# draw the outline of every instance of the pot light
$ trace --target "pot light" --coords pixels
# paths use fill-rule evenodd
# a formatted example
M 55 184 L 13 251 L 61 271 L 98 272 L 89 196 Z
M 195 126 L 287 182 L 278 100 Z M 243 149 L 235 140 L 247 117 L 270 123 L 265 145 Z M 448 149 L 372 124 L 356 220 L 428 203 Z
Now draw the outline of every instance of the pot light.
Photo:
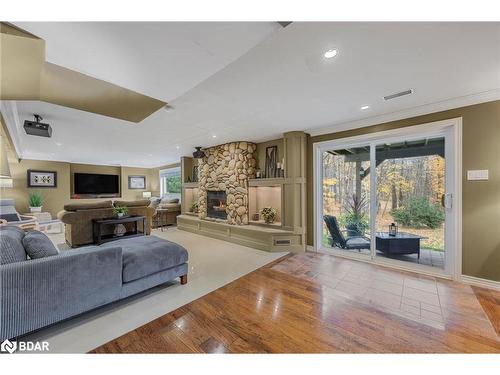
M 365 105 L 360 108 L 362 110 L 366 110 L 370 108 L 370 106 L 369 105 Z
M 324 57 L 328 59 L 335 57 L 338 53 L 338 50 L 336 49 L 331 49 L 324 52 Z
M 216 138 L 217 136 L 216 135 L 212 135 L 212 138 Z
M 62 143 L 60 142 L 56 142 L 57 147 L 58 146 L 62 146 Z
M 176 149 L 179 150 L 180 148 L 180 146 L 176 146 Z

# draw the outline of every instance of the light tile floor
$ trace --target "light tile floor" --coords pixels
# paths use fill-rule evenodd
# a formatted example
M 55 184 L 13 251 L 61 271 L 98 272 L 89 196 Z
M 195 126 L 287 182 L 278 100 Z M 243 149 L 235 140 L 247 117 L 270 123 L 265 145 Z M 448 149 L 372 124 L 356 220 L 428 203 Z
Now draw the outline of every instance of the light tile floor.
M 476 298 L 470 286 L 442 279 L 424 276 L 409 272 L 391 270 L 370 264 L 317 253 L 306 253 L 289 258 L 273 266 L 273 269 L 319 283 L 322 287 L 322 292 L 328 295 L 351 299 L 374 307 L 380 310 L 403 317 L 428 326 L 442 330 L 447 323 L 466 320 L 469 328 L 498 339 L 492 326 Z
M 169 285 L 163 285 L 124 300 L 103 307 L 41 330 L 24 338 L 28 340 L 48 341 L 52 353 L 82 353 L 87 352 L 142 325 L 155 319 L 259 268 L 285 255 L 287 253 L 270 253 L 182 231 L 173 226 L 164 231 L 154 230 L 153 235 L 181 244 L 189 251 L 189 263 L 188 284 L 180 285 L 177 280 Z M 61 249 L 66 248 L 63 234 L 48 234 L 52 241 Z

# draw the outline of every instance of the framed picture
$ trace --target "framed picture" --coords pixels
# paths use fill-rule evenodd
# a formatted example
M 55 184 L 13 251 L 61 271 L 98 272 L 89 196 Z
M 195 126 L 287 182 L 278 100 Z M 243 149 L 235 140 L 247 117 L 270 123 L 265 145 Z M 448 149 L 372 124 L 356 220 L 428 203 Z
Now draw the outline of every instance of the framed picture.
M 265 170 L 265 178 L 270 178 L 277 177 L 277 146 L 271 146 L 266 148 Z
M 27 170 L 27 188 L 57 188 L 57 171 L 47 171 L 31 170 Z
M 128 176 L 128 188 L 131 189 L 142 189 L 142 190 L 146 189 L 146 177 L 144 176 Z

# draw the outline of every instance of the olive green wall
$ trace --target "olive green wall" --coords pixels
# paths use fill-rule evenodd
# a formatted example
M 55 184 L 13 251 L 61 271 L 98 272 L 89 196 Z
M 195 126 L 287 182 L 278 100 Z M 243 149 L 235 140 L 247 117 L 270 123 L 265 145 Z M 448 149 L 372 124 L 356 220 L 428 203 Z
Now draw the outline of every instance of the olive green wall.
M 14 198 L 16 209 L 20 214 L 29 212 L 28 201 L 27 203 L 28 195 L 31 191 L 36 191 L 41 193 L 43 197 L 43 211 L 50 212 L 54 217 L 70 200 L 70 163 L 49 161 L 26 160 L 10 162 L 9 165 L 13 181 L 13 188 L 1 188 L 1 198 Z M 27 188 L 27 169 L 50 171 L 57 171 L 57 188 Z
M 13 181 L 13 188 L 1 188 L 0 192 L 1 198 L 11 198 L 15 200 L 16 209 L 21 213 L 29 212 L 29 208 L 27 202 L 29 191 L 37 191 L 41 193 L 44 199 L 43 211 L 50 212 L 54 218 L 58 212 L 62 210 L 64 205 L 74 201 L 83 202 L 94 202 L 104 199 L 70 199 L 73 192 L 73 177 L 74 173 L 92 173 L 115 174 L 120 175 L 120 188 L 121 194 L 120 199 L 129 200 L 142 199 L 142 191 L 150 191 L 153 169 L 112 166 L 107 166 L 80 164 L 76 164 L 64 162 L 29 160 L 23 160 L 19 161 L 9 156 L 9 165 Z M 50 171 L 57 171 L 57 188 L 27 188 L 27 169 Z M 142 190 L 128 189 L 128 175 L 142 175 L 146 176 L 146 189 Z
M 463 197 L 462 208 L 463 274 L 492 280 L 500 281 L 500 148 L 500 101 L 494 101 L 420 116 L 351 130 L 311 137 L 308 143 L 307 178 L 307 222 L 308 244 L 313 245 L 313 154 L 312 145 L 317 142 L 353 136 L 432 122 L 452 118 L 462 117 L 463 125 L 463 171 L 462 187 Z M 471 169 L 489 169 L 489 181 L 466 181 L 466 172 Z
M 173 163 L 150 169 L 150 187 L 152 194 L 152 196 L 156 196 L 159 197 L 160 195 L 160 185 L 159 174 L 160 170 L 166 169 L 168 168 L 179 167 L 181 163 Z

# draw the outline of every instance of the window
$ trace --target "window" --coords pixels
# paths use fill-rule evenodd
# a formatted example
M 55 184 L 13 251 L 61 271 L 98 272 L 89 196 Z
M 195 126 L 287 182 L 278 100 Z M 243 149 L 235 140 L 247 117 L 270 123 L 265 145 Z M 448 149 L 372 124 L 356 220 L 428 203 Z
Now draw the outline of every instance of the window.
M 160 170 L 160 190 L 162 198 L 173 199 L 177 198 L 180 202 L 181 196 L 181 187 L 182 189 L 181 172 L 180 167 L 172 167 L 164 170 Z

